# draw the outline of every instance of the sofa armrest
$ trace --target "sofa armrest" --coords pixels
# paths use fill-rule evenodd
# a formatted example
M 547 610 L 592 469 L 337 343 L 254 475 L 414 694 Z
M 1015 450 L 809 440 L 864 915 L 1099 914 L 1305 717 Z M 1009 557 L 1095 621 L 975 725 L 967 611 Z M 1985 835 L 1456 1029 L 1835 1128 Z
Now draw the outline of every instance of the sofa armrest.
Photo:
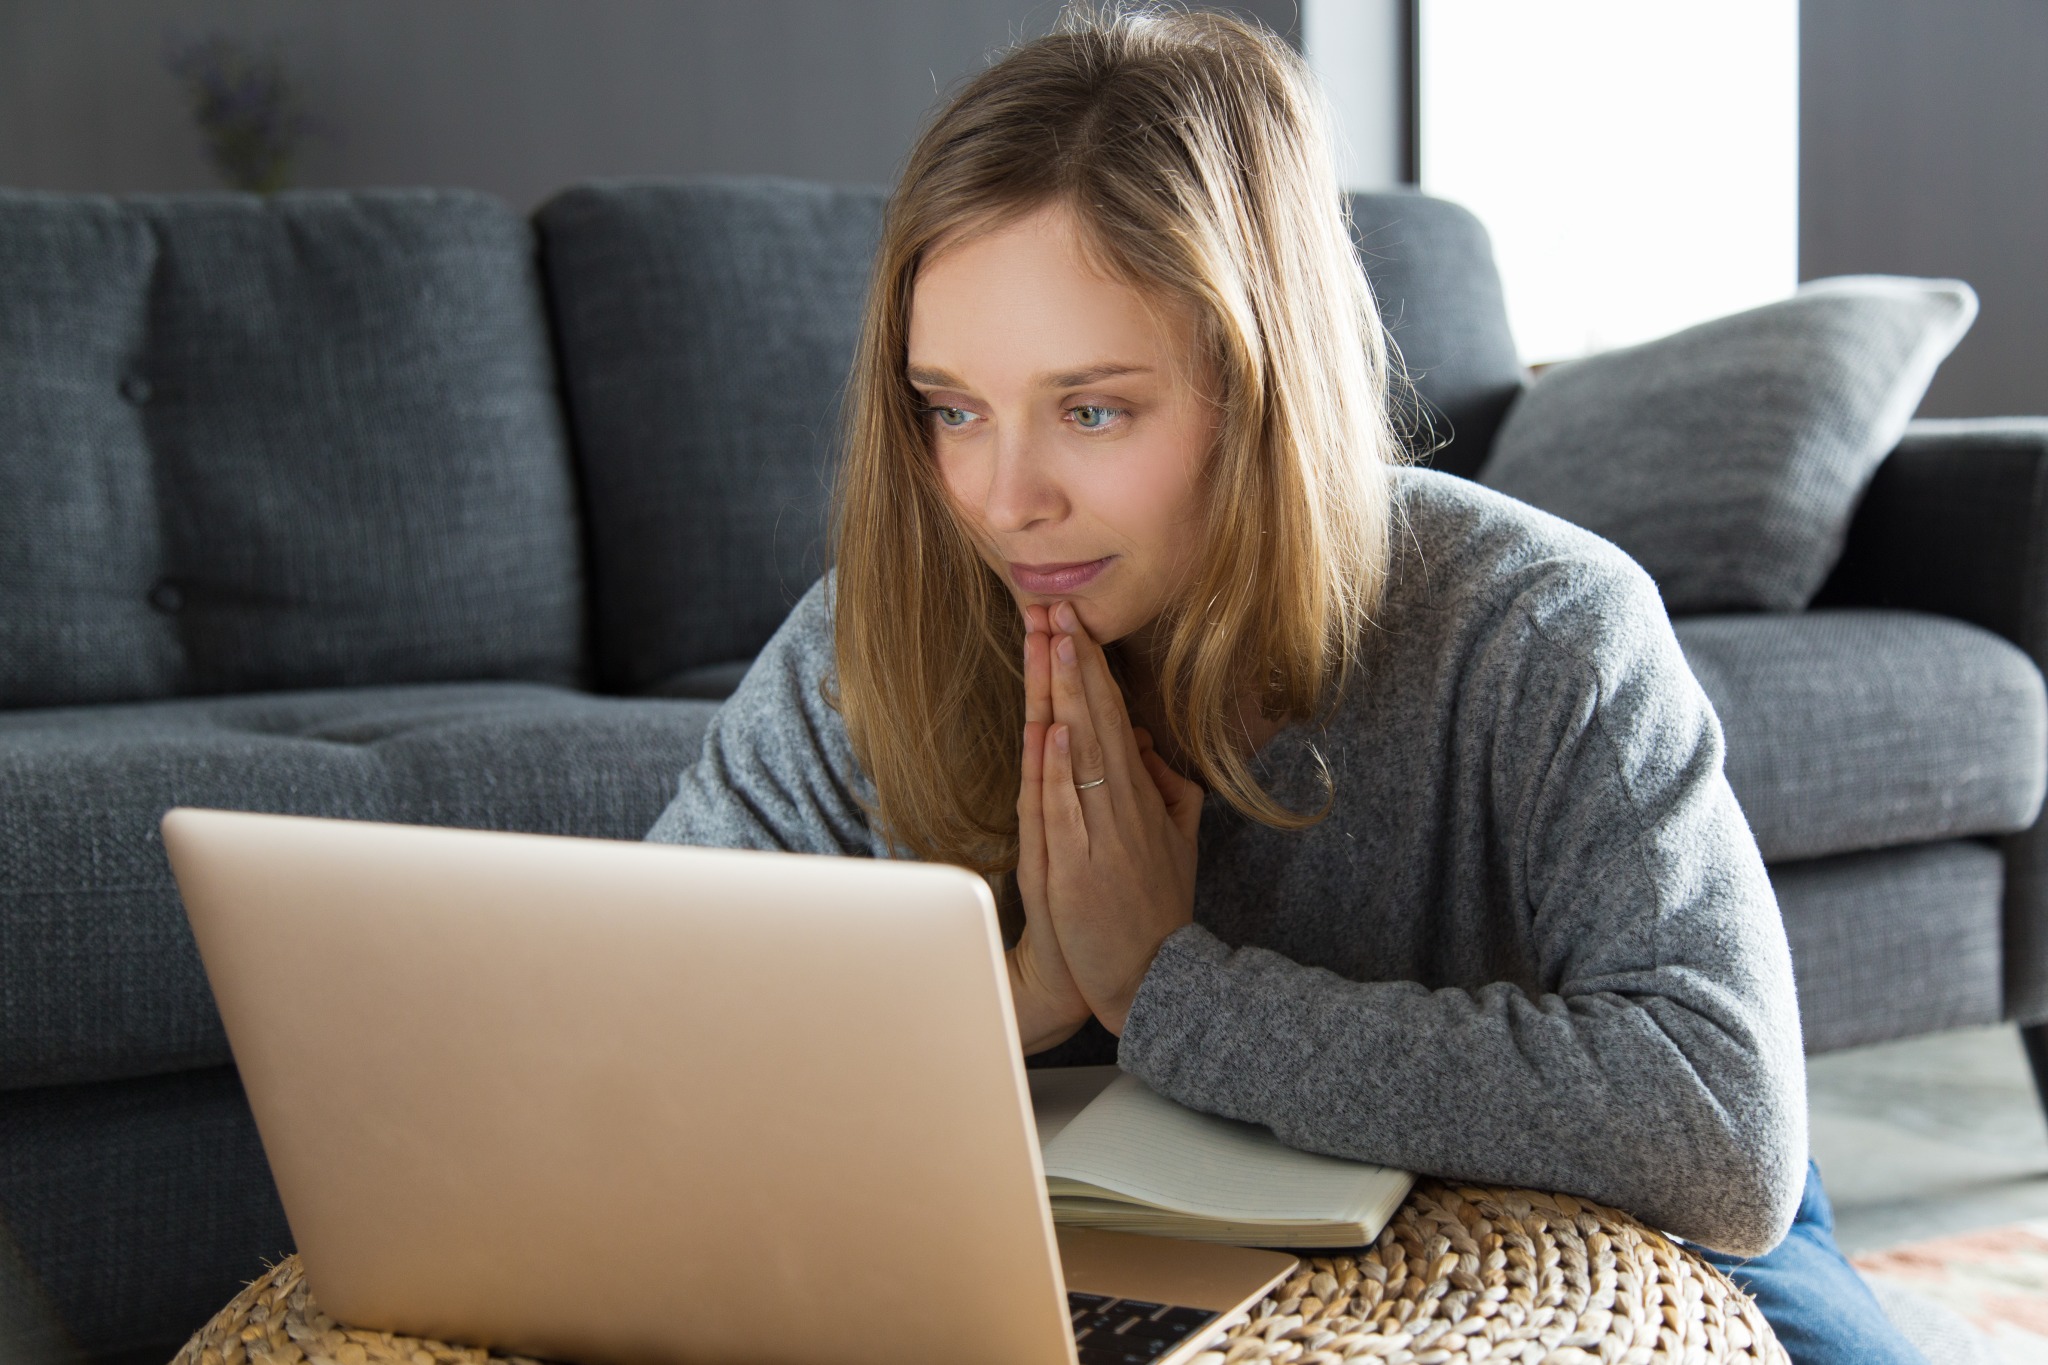
M 1814 606 L 1874 606 L 1921 610 L 1969 621 L 2011 640 L 2048 673 L 2048 417 L 1917 421 L 1871 482 L 1852 522 L 1841 559 L 1814 602 Z M 2048 1019 L 2048 821 L 2037 820 L 2032 828 L 2005 839 L 2004 970 L 2005 1015 L 2027 1025 Z
M 1879 606 L 1926 611 L 1970 621 L 2011 640 L 2047 669 L 2048 647 L 2048 417 L 1917 421 L 1879 469 L 1858 506 L 1840 560 L 1816 598 L 1814 606 Z

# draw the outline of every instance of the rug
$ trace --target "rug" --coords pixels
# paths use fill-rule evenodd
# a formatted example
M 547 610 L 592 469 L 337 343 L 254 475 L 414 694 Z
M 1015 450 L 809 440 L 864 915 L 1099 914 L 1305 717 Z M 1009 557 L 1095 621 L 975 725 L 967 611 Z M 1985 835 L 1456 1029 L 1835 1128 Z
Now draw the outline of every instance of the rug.
M 1853 1264 L 1868 1278 L 1904 1287 L 1949 1309 L 1982 1331 L 2009 1365 L 2048 1365 L 2048 1219 L 2027 1221 L 1954 1236 L 1933 1239 L 1854 1257 Z

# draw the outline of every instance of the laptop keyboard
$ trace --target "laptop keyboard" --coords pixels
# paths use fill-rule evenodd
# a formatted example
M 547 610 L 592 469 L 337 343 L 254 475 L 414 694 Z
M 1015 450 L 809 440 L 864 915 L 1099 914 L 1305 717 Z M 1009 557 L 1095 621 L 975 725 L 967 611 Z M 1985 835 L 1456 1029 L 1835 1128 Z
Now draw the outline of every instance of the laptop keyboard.
M 1158 1360 L 1217 1320 L 1219 1315 L 1207 1310 L 1069 1291 L 1068 1302 L 1081 1365 L 1143 1365 Z

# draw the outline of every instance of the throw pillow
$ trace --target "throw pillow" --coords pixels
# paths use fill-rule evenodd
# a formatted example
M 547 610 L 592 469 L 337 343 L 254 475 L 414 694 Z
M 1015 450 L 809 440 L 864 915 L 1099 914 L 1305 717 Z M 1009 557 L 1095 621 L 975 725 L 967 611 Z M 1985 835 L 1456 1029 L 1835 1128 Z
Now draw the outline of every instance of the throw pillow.
M 1977 297 L 1963 281 L 1856 276 L 1815 281 L 1784 300 L 1695 326 L 1662 339 L 1562 364 L 1538 377 L 1510 410 L 1479 481 L 1603 535 L 1631 554 L 1655 579 L 1672 614 L 1724 610 L 1798 610 L 1809 602 L 1838 558 L 1855 504 L 1873 473 L 1900 438 L 1936 370 L 1975 318 Z

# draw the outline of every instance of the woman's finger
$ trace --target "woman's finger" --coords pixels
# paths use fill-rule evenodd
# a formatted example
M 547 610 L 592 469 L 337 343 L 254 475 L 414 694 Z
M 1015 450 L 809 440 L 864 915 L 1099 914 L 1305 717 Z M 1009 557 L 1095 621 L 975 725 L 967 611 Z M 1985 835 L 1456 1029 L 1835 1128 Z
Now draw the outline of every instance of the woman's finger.
M 1019 855 L 1018 871 L 1019 889 L 1029 909 L 1032 898 L 1042 893 L 1045 859 L 1042 807 L 1043 762 L 1047 725 L 1032 721 L 1024 726 L 1022 744 L 1022 777 L 1018 799 Z
M 1027 723 L 1049 724 L 1053 718 L 1051 687 L 1051 636 L 1043 631 L 1029 630 L 1024 638 L 1025 719 Z
M 1054 623 L 1068 630 L 1075 640 L 1091 721 L 1106 755 L 1109 775 L 1128 784 L 1137 770 L 1137 754 L 1128 709 L 1102 646 L 1086 631 L 1071 603 L 1060 603 L 1054 609 Z
M 1201 809 L 1207 793 L 1199 784 L 1175 771 L 1154 751 L 1147 749 L 1143 755 L 1146 770 L 1161 796 L 1169 817 L 1182 835 L 1191 841 L 1197 838 Z
M 1165 801 L 1170 805 L 1176 802 L 1191 788 L 1199 790 L 1198 785 L 1176 771 L 1156 751 L 1148 750 L 1141 756 L 1145 769 Z
M 1021 771 L 1017 810 L 1019 836 L 1017 886 L 1028 918 L 1044 906 L 1046 859 L 1042 815 L 1043 757 L 1050 714 L 1048 634 L 1041 628 L 1046 622 L 1041 609 L 1035 622 L 1027 608 L 1023 656 L 1026 701 L 1021 754 Z
M 1146 771 L 1160 790 L 1162 797 L 1170 797 L 1177 788 L 1166 778 L 1176 776 L 1158 753 L 1150 748 L 1142 748 L 1141 753 L 1141 760 Z
M 1060 630 L 1051 637 L 1053 714 L 1056 727 L 1063 727 L 1069 732 L 1070 750 L 1068 755 L 1074 782 L 1091 805 L 1113 795 L 1105 786 L 1124 773 L 1112 771 L 1110 755 L 1098 736 L 1082 673 L 1082 647 L 1072 634 Z M 1117 785 L 1117 795 L 1127 790 L 1127 777 Z
M 1070 865 L 1086 860 L 1089 844 L 1087 825 L 1081 802 L 1083 794 L 1076 790 L 1072 727 L 1064 723 L 1051 726 L 1044 757 L 1041 807 L 1049 880 L 1057 863 Z

